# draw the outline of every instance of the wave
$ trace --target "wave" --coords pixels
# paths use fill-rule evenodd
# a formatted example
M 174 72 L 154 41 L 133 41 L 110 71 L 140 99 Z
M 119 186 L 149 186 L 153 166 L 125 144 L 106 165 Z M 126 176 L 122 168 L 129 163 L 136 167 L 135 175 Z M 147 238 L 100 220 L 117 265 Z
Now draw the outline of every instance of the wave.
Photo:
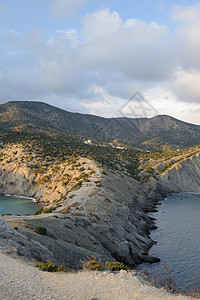
M 36 199 L 35 198 L 22 195 L 18 195 L 14 194 L 10 195 L 12 194 L 5 194 L 4 196 L 12 197 L 16 197 L 21 198 L 33 200 L 35 203 Z

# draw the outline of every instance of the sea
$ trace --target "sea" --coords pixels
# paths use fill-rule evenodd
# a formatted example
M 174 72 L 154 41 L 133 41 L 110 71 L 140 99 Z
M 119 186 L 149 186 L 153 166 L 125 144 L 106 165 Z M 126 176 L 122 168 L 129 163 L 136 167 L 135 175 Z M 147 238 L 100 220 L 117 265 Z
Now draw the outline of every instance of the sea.
M 30 198 L 15 196 L 6 195 L 4 196 L 0 196 L 0 215 L 5 214 L 12 214 L 16 215 L 17 214 L 19 215 L 32 214 L 42 207 L 41 206 L 41 205 L 37 203 L 34 202 L 34 199 Z
M 158 228 L 152 231 L 151 234 L 152 239 L 158 243 L 152 247 L 149 254 L 160 258 L 161 262 L 154 264 L 142 264 L 140 269 L 145 270 L 155 278 L 160 278 L 161 281 L 169 278 L 169 274 L 174 281 L 178 290 L 186 292 L 200 285 L 200 194 L 172 194 L 165 198 L 163 202 L 158 207 L 158 212 L 150 214 L 151 216 L 157 219 L 156 224 Z

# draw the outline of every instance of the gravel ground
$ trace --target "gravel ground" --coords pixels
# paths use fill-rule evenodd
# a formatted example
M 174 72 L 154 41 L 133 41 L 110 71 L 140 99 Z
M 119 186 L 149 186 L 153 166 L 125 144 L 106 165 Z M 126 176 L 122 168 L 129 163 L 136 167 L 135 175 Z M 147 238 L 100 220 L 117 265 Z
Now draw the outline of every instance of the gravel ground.
M 162 299 L 171 300 L 188 300 L 188 297 L 173 295 L 166 292 L 165 290 L 152 287 L 148 282 L 145 282 L 137 277 L 135 272 L 129 272 L 123 271 L 115 273 L 111 272 L 92 272 L 84 271 L 77 273 L 52 273 L 44 272 L 36 268 L 20 259 L 13 258 L 0 252 L 0 299 L 7 300 L 51 300 L 73 299 L 80 300 L 98 300 L 102 299 L 113 300 L 130 300 L 134 299 L 141 300 L 145 299 L 150 300 L 158 300 Z

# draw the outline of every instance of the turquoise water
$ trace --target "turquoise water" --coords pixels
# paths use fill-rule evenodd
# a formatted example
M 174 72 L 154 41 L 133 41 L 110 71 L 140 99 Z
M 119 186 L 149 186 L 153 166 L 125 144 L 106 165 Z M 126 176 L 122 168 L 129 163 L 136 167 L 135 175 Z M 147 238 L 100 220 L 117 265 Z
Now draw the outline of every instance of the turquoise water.
M 152 231 L 151 236 L 153 240 L 157 241 L 157 244 L 152 247 L 150 254 L 160 258 L 162 262 L 151 265 L 147 264 L 142 264 L 142 269 L 146 270 L 155 276 L 160 275 L 158 276 L 163 278 L 166 277 L 166 270 L 164 266 L 164 261 L 168 264 L 172 277 L 175 281 L 177 287 L 182 290 L 185 291 L 194 286 L 194 283 L 200 283 L 200 195 L 188 194 L 177 194 L 166 197 L 161 206 L 158 206 L 158 212 L 150 215 L 157 219 L 156 225 L 158 226 L 158 229 Z
M 37 203 L 36 204 L 33 200 L 25 198 L 13 196 L 0 196 L 0 215 L 3 214 L 18 214 L 22 215 L 27 214 L 32 214 L 38 210 L 38 209 L 42 206 Z

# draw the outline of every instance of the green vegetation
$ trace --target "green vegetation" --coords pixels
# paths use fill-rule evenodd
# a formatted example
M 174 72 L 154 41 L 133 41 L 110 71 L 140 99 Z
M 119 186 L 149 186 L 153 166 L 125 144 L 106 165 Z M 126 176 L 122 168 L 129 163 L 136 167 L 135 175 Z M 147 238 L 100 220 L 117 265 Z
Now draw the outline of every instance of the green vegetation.
M 42 235 L 46 235 L 47 233 L 47 229 L 44 227 L 39 226 L 35 228 L 34 231 L 36 233 Z
M 160 115 L 149 119 L 143 118 L 138 120 L 122 118 L 115 118 L 107 119 L 96 116 L 70 113 L 55 107 L 43 103 L 26 101 L 18 101 L 16 102 L 10 102 L 0 105 L 1 109 L 0 118 L 1 116 L 1 130 L 4 132 L 8 130 L 19 132 L 48 132 L 52 135 L 57 134 L 71 134 L 84 137 L 86 142 L 90 138 L 89 146 L 102 144 L 100 145 L 104 146 L 109 143 L 118 148 L 117 150 L 123 150 L 124 145 L 129 145 L 153 151 L 166 151 L 200 144 L 200 127 L 196 125 L 191 124 L 180 121 L 168 116 Z M 95 141 L 96 138 L 99 142 Z
M 38 215 L 43 213 L 43 208 L 41 208 L 37 211 L 32 215 Z
M 117 271 L 124 270 L 128 271 L 128 267 L 123 264 L 124 263 L 118 262 L 106 262 L 105 265 L 99 260 L 100 261 L 95 261 L 97 260 L 93 259 L 86 262 L 84 264 L 84 268 L 87 270 L 93 270 L 100 271 L 105 269 L 105 267 L 112 270 L 113 271 Z
M 107 268 L 111 269 L 113 271 L 117 271 L 124 270 L 128 271 L 128 267 L 123 264 L 124 263 L 116 262 L 106 262 L 106 264 L 105 264 Z
M 41 212 L 46 213 L 50 213 L 54 211 L 55 209 L 55 207 L 49 207 L 47 208 L 43 208 L 43 211 Z
M 85 269 L 88 270 L 93 270 L 100 271 L 104 270 L 105 266 L 104 268 L 103 262 L 102 264 L 100 261 L 93 260 L 91 260 L 87 262 L 84 264 Z
M 37 267 L 43 270 L 43 271 L 52 272 L 66 272 L 67 270 L 65 266 L 63 265 L 59 266 L 59 267 L 54 263 L 53 263 L 48 260 L 45 264 L 45 262 L 41 262 L 38 264 L 36 264 L 36 268 Z
M 61 169 L 59 164 L 67 160 L 69 164 L 74 163 L 71 168 L 72 170 L 76 168 L 81 172 L 84 172 L 82 178 L 87 179 L 85 174 L 85 168 L 76 162 L 80 156 L 87 158 L 96 162 L 102 166 L 115 171 L 122 171 L 138 180 L 139 178 L 139 172 L 138 170 L 140 155 L 144 152 L 131 147 L 124 149 L 120 149 L 114 148 L 108 144 L 104 143 L 104 147 L 99 143 L 92 145 L 86 145 L 84 142 L 84 138 L 77 136 L 58 134 L 51 134 L 27 132 L 7 131 L 2 135 L 1 140 L 4 145 L 21 144 L 28 154 L 27 161 L 35 154 L 37 158 L 36 162 L 31 164 L 34 174 L 45 175 L 39 179 L 35 184 L 45 184 L 51 181 L 51 176 L 44 173 L 51 168 L 52 176 Z M 68 182 L 68 177 L 67 180 L 63 180 L 63 186 L 67 186 Z M 90 170 L 90 175 L 96 174 L 94 170 Z M 22 158 L 22 163 L 25 161 Z
M 89 167 L 85 168 L 82 163 L 78 161 L 80 157 L 87 158 L 93 161 L 101 167 L 103 167 L 101 173 L 106 175 L 106 169 L 114 173 L 118 172 L 130 176 L 139 181 L 141 180 L 140 172 L 144 170 L 150 174 L 142 176 L 142 181 L 148 181 L 150 177 L 162 174 L 171 168 L 174 164 L 199 152 L 199 146 L 174 151 L 158 152 L 152 153 L 148 151 L 135 148 L 130 146 L 118 148 L 114 147 L 109 144 L 92 140 L 92 144 L 84 144 L 85 138 L 78 136 L 68 135 L 64 134 L 52 133 L 10 131 L 5 131 L 0 138 L 2 144 L 2 148 L 8 145 L 13 145 L 20 144 L 24 150 L 24 154 L 19 161 L 23 164 L 28 164 L 37 178 L 32 184 L 42 184 L 47 186 L 53 192 L 55 189 L 59 196 L 56 203 L 62 200 L 66 196 L 66 192 L 72 191 L 81 187 L 84 182 L 89 182 L 89 177 L 96 173 Z M 62 175 L 61 180 L 61 184 L 62 188 L 67 188 L 64 194 L 62 189 L 58 190 L 56 186 L 49 185 L 58 172 Z M 75 179 L 68 174 L 62 174 L 62 170 L 63 163 L 69 166 L 69 170 L 75 170 L 79 173 Z M 1 164 L 12 161 L 13 157 L 10 158 L 2 153 L 0 156 Z M 36 214 L 43 213 L 40 209 Z M 12 181 L 8 185 L 15 185 Z M 97 186 L 102 186 L 98 182 Z M 11 152 L 16 153 L 17 151 Z
M 153 174 L 153 169 L 151 167 L 147 167 L 146 166 L 145 171 L 151 174 Z

